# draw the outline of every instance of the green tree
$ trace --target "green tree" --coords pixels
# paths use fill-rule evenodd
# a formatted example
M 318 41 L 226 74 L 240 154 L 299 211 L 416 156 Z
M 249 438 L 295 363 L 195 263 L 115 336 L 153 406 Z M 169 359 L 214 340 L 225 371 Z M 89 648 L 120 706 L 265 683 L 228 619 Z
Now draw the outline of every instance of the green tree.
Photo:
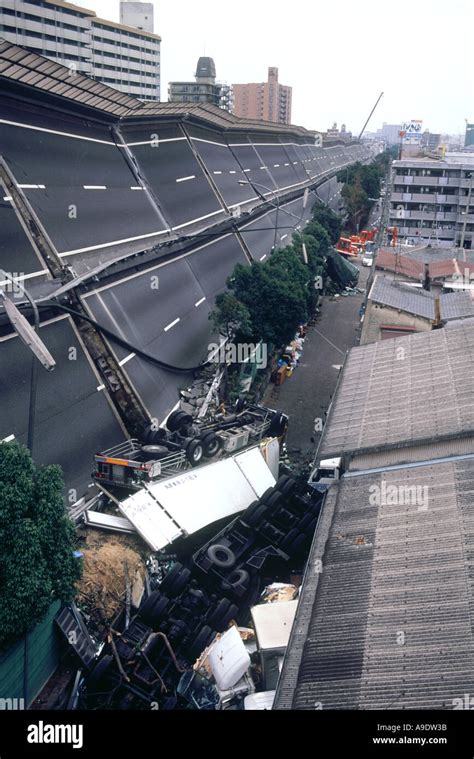
M 81 564 L 73 555 L 75 536 L 74 526 L 67 517 L 62 496 L 63 480 L 60 468 L 56 466 L 36 468 L 27 449 L 15 443 L 0 443 L 0 648 L 8 647 L 40 621 L 55 598 L 66 601 L 74 597 L 76 583 L 81 573 Z
M 296 264 L 290 264 L 288 260 L 289 250 L 275 251 L 270 262 L 275 256 L 275 263 L 271 265 L 257 262 L 249 266 L 237 264 L 228 285 L 238 299 L 248 308 L 251 318 L 254 341 L 263 340 L 266 344 L 281 345 L 291 339 L 297 326 L 307 319 L 307 306 L 299 268 Z
M 329 235 L 330 243 L 334 245 L 340 237 L 342 224 L 341 223 L 341 218 L 331 209 L 327 206 L 323 205 L 316 205 L 313 209 L 313 215 L 312 213 L 313 222 L 319 223 Z M 304 232 L 308 233 L 307 228 Z
M 215 301 L 215 305 L 208 317 L 212 323 L 215 330 L 221 335 L 231 340 L 236 336 L 249 337 L 252 333 L 252 325 L 248 308 L 230 292 L 224 292 L 217 295 Z

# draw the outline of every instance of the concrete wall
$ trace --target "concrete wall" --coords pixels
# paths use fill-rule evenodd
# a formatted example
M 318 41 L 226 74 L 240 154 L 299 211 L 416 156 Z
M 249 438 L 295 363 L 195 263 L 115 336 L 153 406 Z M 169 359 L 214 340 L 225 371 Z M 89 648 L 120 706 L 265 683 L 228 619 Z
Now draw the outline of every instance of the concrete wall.
M 360 343 L 361 345 L 382 340 L 381 325 L 387 325 L 414 328 L 416 332 L 431 331 L 432 325 L 429 320 L 390 307 L 377 305 L 368 299 L 363 325 Z

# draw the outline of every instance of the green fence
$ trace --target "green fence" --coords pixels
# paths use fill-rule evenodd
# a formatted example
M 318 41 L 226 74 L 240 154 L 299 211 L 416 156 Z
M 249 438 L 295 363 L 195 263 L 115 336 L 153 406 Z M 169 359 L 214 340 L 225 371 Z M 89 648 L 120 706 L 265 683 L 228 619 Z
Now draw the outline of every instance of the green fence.
M 27 645 L 23 638 L 11 648 L 0 655 L 0 709 L 24 708 L 32 703 L 58 666 L 60 657 L 60 631 L 53 621 L 62 604 L 57 601 L 52 604 L 43 620 L 28 634 Z M 27 697 L 25 702 L 25 663 L 27 674 L 26 683 Z

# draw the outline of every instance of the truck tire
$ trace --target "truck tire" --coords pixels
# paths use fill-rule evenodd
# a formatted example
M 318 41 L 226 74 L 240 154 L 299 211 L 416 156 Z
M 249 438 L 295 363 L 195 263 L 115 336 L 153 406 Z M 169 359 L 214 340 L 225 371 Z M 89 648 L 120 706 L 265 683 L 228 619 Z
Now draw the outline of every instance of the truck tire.
M 189 570 L 180 563 L 176 561 L 159 586 L 159 592 L 166 595 L 171 598 L 176 596 L 182 591 L 189 581 L 191 574 Z
M 285 433 L 287 425 L 287 421 L 285 417 L 282 412 L 277 412 L 273 418 L 272 418 L 268 432 L 269 436 L 279 437 Z
M 148 426 L 144 431 L 141 437 L 142 443 L 146 445 L 159 445 L 163 443 L 166 439 L 166 430 L 160 428 L 155 430 Z
M 288 495 L 293 492 L 296 486 L 296 480 L 286 475 L 282 475 L 278 480 L 275 486 L 275 488 L 284 495 Z
M 152 609 L 157 599 L 161 597 L 162 593 L 158 590 L 149 594 L 147 598 L 143 601 L 139 609 L 139 614 L 145 621 Z
M 210 642 L 216 633 L 213 631 L 209 625 L 204 625 L 199 631 L 193 641 L 190 647 L 189 651 L 189 655 L 191 659 L 195 659 L 200 656 L 202 652 Z
M 185 450 L 187 459 L 193 466 L 197 466 L 201 461 L 203 457 L 204 453 L 203 446 L 201 440 L 196 438 L 189 441 L 187 445 Z
M 158 628 L 159 624 L 162 619 L 164 614 L 169 606 L 170 602 L 168 598 L 162 595 L 159 591 L 155 591 L 147 600 L 147 601 L 153 596 L 157 594 L 154 599 L 154 603 L 149 606 L 144 615 L 143 610 L 140 615 L 144 622 L 154 629 L 154 630 Z
M 235 618 L 239 611 L 238 607 L 230 602 L 227 598 L 223 598 L 219 602 L 214 612 L 212 613 L 207 621 L 207 624 L 218 631 L 221 631 L 227 628 L 230 621 Z
M 279 505 L 283 498 L 283 496 L 281 492 L 275 490 L 275 491 L 266 498 L 265 503 L 266 507 L 274 509 L 275 507 Z
M 265 504 L 260 504 L 258 508 L 253 511 L 250 516 L 247 517 L 246 514 L 243 518 L 243 521 L 250 527 L 256 527 L 263 519 L 267 512 L 267 508 Z
M 242 514 L 241 519 L 245 522 L 247 517 L 250 517 L 260 505 L 261 505 L 259 500 L 256 500 L 252 502 Z
M 221 544 L 213 544 L 208 548 L 206 553 L 209 560 L 216 566 L 223 569 L 230 569 L 235 565 L 236 558 L 232 550 L 226 546 Z
M 170 414 L 166 421 L 166 427 L 170 432 L 174 432 L 178 430 L 184 423 L 185 418 L 188 416 L 186 413 L 179 409 L 177 409 Z
M 202 434 L 200 438 L 203 448 L 203 454 L 205 458 L 211 458 L 215 456 L 219 451 L 221 447 L 221 439 L 217 436 L 215 432 L 211 431 Z
M 305 543 L 306 537 L 302 532 L 295 528 L 288 533 L 285 537 L 279 547 L 283 552 L 289 555 L 295 554 L 302 546 Z
M 268 488 L 264 491 L 264 492 L 260 497 L 260 501 L 261 503 L 265 503 L 271 495 L 275 492 L 275 488 L 273 486 Z
M 298 529 L 303 532 L 307 535 L 313 534 L 316 526 L 317 518 L 313 513 L 307 513 L 300 521 L 298 525 Z
M 231 572 L 225 581 L 226 587 L 228 586 L 233 589 L 239 586 L 247 587 L 250 579 L 249 571 L 242 569 L 236 569 Z

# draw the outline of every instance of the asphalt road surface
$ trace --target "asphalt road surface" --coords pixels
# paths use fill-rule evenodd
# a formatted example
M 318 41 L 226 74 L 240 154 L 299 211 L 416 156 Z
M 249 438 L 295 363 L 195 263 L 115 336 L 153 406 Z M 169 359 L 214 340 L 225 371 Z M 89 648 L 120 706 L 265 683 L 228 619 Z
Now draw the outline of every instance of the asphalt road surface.
M 125 437 L 125 433 L 98 375 L 92 367 L 70 319 L 66 316 L 40 328 L 40 335 L 56 362 L 56 366 L 52 372 L 47 372 L 42 366 L 38 366 L 38 388 L 36 408 L 34 459 L 39 465 L 60 464 L 64 472 L 66 491 L 73 489 L 78 499 L 86 492 L 93 466 L 93 456 L 96 451 L 121 442 Z M 13 438 L 26 445 L 32 355 L 17 336 L 0 339 L 0 394 L 2 399 L 0 421 L 0 440 Z
M 323 420 L 336 386 L 339 370 L 344 361 L 346 351 L 357 345 L 360 337 L 359 319 L 359 310 L 365 295 L 332 298 L 324 297 L 321 318 L 310 330 L 305 340 L 303 353 L 298 367 L 291 377 L 280 387 L 269 386 L 264 401 L 271 407 L 275 407 L 288 414 L 290 419 L 286 441 L 292 462 L 299 464 L 313 459 L 321 433 L 315 432 L 315 419 Z M 364 287 L 370 268 L 360 266 L 359 287 Z

